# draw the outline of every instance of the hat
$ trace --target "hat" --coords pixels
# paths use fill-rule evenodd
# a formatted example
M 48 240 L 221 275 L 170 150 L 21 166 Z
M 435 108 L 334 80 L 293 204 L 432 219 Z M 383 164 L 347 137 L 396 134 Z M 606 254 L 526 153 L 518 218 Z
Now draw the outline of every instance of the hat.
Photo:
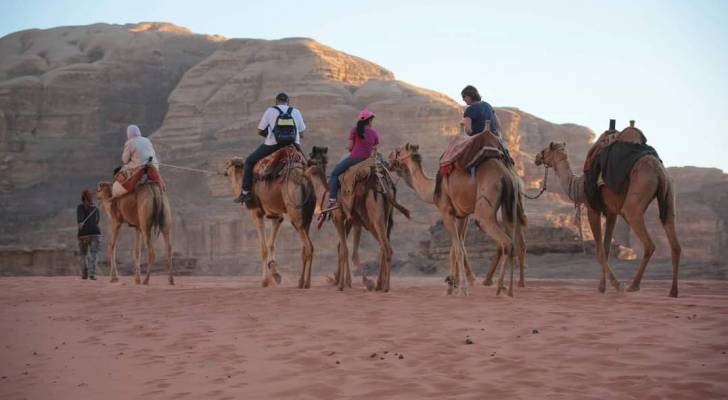
M 373 112 L 372 112 L 366 109 L 362 111 L 361 111 L 358 116 L 357 118 L 359 121 L 363 121 L 376 116 L 375 115 Z
M 278 94 L 277 93 L 276 99 L 277 101 L 288 102 L 289 100 L 289 98 L 287 94 L 283 92 L 282 92 Z

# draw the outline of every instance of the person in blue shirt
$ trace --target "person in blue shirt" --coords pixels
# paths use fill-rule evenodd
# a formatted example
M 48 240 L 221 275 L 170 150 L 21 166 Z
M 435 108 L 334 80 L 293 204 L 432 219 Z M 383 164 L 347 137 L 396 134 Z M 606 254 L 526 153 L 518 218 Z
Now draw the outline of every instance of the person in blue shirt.
M 471 136 L 479 133 L 485 131 L 485 122 L 489 121 L 489 131 L 500 137 L 500 127 L 494 110 L 491 105 L 481 99 L 479 92 L 474 86 L 468 85 L 461 91 L 462 99 L 467 104 L 463 117 L 463 121 L 465 133 Z

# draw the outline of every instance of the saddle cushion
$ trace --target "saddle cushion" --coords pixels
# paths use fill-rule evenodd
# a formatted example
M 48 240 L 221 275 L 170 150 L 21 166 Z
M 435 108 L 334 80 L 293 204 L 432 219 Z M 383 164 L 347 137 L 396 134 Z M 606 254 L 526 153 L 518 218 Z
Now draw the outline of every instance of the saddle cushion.
M 615 141 L 601 150 L 589 170 L 585 172 L 584 192 L 591 208 L 598 211 L 603 211 L 603 205 L 599 188 L 605 184 L 612 191 L 619 194 L 625 194 L 629 186 L 631 171 L 637 161 L 646 156 L 652 156 L 661 161 L 655 149 L 645 144 L 622 141 Z
M 596 141 L 588 151 L 583 170 L 585 172 L 591 169 L 592 165 L 603 149 L 616 142 L 631 143 L 645 145 L 647 140 L 642 131 L 634 127 L 626 127 L 622 132 L 615 131 L 605 131 Z
M 299 151 L 296 147 L 291 145 L 282 148 L 257 162 L 253 172 L 255 180 L 264 180 L 278 177 L 283 170 L 288 168 L 295 167 L 305 168 L 306 160 L 304 154 Z
M 455 168 L 468 169 L 481 163 L 490 158 L 498 158 L 505 159 L 505 154 L 499 137 L 488 131 L 485 131 L 478 134 L 471 136 L 463 134 L 458 135 L 451 140 L 446 150 L 440 158 L 440 171 L 442 175 L 447 176 Z
M 127 193 L 133 192 L 135 188 L 146 174 L 146 182 L 159 184 L 163 191 L 166 189 L 166 184 L 161 175 L 156 167 L 149 165 L 121 171 L 114 177 L 115 182 L 119 183 L 126 192 Z

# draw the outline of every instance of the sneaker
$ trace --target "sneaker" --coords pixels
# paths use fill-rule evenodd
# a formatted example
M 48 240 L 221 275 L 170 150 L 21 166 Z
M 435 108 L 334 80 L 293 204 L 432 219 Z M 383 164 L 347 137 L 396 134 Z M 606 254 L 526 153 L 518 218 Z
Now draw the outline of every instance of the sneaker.
M 325 212 L 327 212 L 337 208 L 337 200 L 335 199 L 329 199 L 328 203 L 322 211 Z
M 82 270 L 82 280 L 84 280 L 88 279 L 88 273 L 85 269 L 83 272 Z
M 248 204 L 252 199 L 252 193 L 250 192 L 241 192 L 241 194 L 235 199 L 234 200 L 235 203 L 243 203 Z
M 92 280 L 96 280 L 96 277 L 93 275 L 92 275 L 88 277 L 90 278 L 88 279 Z

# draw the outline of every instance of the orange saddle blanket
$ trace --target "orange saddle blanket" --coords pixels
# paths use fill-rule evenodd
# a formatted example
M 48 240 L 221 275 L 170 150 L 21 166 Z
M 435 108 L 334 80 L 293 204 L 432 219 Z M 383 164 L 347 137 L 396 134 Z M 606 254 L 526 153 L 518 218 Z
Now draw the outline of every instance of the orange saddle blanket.
M 123 171 L 120 171 L 114 178 L 128 193 L 133 192 L 135 188 L 140 182 L 146 174 L 146 182 L 159 184 L 163 191 L 166 189 L 166 184 L 164 180 L 156 167 L 149 165 Z

